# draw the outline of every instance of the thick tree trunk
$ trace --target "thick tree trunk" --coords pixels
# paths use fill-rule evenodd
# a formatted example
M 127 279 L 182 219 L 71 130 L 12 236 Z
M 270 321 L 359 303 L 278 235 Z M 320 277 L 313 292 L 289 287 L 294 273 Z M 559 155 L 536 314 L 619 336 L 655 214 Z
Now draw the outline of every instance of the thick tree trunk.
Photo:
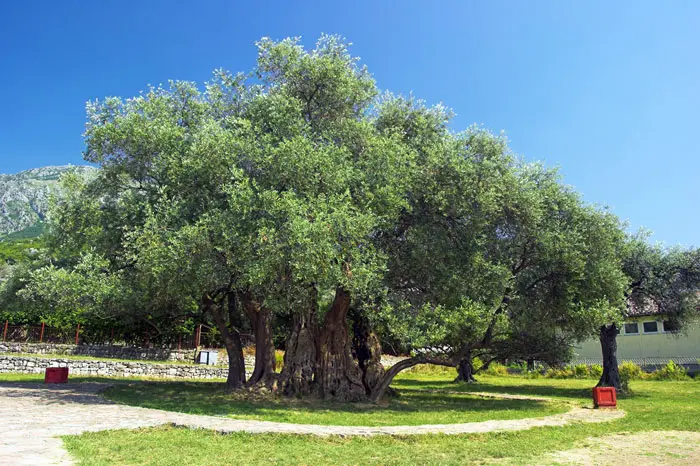
M 317 385 L 321 398 L 342 401 L 358 401 L 366 398 L 366 391 L 362 379 L 362 372 L 351 353 L 351 344 L 349 336 L 347 318 L 350 305 L 350 295 L 342 288 L 338 286 L 333 304 L 326 315 L 319 337 L 318 356 L 318 364 L 316 378 Z
M 367 318 L 362 311 L 355 308 L 352 312 L 353 328 L 352 351 L 358 362 L 359 367 L 362 372 L 362 381 L 368 396 L 384 375 L 385 370 L 381 362 L 382 349 L 380 341 L 376 334 L 372 331 Z
M 597 385 L 599 387 L 614 387 L 619 391 L 621 386 L 616 353 L 617 349 L 616 336 L 617 338 L 617 328 L 614 324 L 601 326 L 599 338 L 601 343 L 603 362 L 603 373 Z
M 394 377 L 404 370 L 420 364 L 433 364 L 451 367 L 456 366 L 452 361 L 446 360 L 429 358 L 422 356 L 415 356 L 417 357 L 410 358 L 400 361 L 387 370 L 381 380 L 375 386 L 370 395 L 370 399 L 375 402 L 380 401 L 387 391 Z
M 308 305 L 293 315 L 293 328 L 287 343 L 284 358 L 284 364 L 280 376 L 280 390 L 284 395 L 298 397 L 312 395 L 315 391 L 314 378 L 317 368 L 318 352 L 317 348 L 318 328 L 318 304 L 316 287 L 312 285 Z
M 270 309 L 261 305 L 260 300 L 256 299 L 248 292 L 241 294 L 244 309 L 250 320 L 252 329 L 255 336 L 255 364 L 253 372 L 248 382 L 248 386 L 257 385 L 272 386 L 276 380 L 275 367 L 276 369 L 275 351 L 272 330 L 272 313 Z
M 477 382 L 473 375 L 474 372 L 472 355 L 471 350 L 467 350 L 465 354 L 462 358 L 457 366 L 457 376 L 455 382 L 475 383 Z
M 228 366 L 227 387 L 232 390 L 240 388 L 245 384 L 245 367 L 241 341 L 237 316 L 239 314 L 236 307 L 235 298 L 230 292 L 228 295 L 228 305 L 229 323 L 227 323 L 221 310 L 222 303 L 215 303 L 209 296 L 205 296 L 203 300 L 203 306 L 210 312 L 217 327 L 222 335 L 227 352 L 229 362 Z
M 242 387 L 245 383 L 245 366 L 241 343 L 240 334 L 237 333 L 232 336 L 233 343 L 226 343 L 226 348 L 229 362 L 228 364 L 227 387 L 230 389 L 237 389 Z

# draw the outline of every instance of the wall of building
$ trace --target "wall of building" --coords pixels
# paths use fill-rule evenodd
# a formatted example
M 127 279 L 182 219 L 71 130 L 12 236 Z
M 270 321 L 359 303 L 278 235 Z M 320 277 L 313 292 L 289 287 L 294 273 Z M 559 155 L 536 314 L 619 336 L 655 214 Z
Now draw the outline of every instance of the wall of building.
M 69 367 L 69 375 L 127 377 L 143 377 L 189 379 L 207 379 L 226 378 L 228 369 L 221 367 L 213 367 L 201 365 L 172 364 L 136 362 L 128 362 L 97 360 L 79 360 L 67 359 L 0 355 L 0 373 L 19 373 L 38 374 L 43 373 L 47 367 Z
M 639 334 L 626 334 L 623 329 L 617 339 L 617 355 L 619 361 L 632 361 L 640 365 L 664 365 L 671 359 L 678 364 L 697 365 L 700 358 L 700 324 L 696 323 L 689 326 L 684 333 L 671 333 L 663 331 L 663 320 L 654 316 L 630 319 L 626 322 L 638 322 Z M 575 354 L 574 363 L 601 364 L 602 360 L 600 343 L 596 338 L 579 344 L 574 349 Z M 658 333 L 644 333 L 643 322 L 657 321 Z

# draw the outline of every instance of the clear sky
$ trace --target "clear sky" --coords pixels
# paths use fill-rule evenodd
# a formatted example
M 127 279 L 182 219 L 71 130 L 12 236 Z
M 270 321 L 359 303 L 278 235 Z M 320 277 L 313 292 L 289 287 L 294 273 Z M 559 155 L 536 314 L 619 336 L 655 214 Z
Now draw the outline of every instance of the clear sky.
M 577 1 L 305 1 L 303 6 L 293 6 L 292 2 L 176 1 L 0 1 L 0 174 L 51 164 L 81 163 L 85 101 L 112 95 L 131 97 L 147 86 L 177 79 L 204 82 L 215 68 L 249 72 L 255 61 L 254 42 L 261 37 L 301 36 L 311 46 L 321 32 L 342 34 L 354 43 L 353 50 L 368 65 L 380 88 L 403 94 L 411 92 L 431 103 L 443 102 L 456 111 L 455 130 L 475 122 L 508 135 L 513 149 L 527 159 L 561 167 L 565 181 L 581 191 L 587 201 L 609 206 L 634 229 L 644 225 L 655 232 L 654 238 L 669 244 L 700 245 L 700 161 L 697 144 L 700 126 L 700 1 Z

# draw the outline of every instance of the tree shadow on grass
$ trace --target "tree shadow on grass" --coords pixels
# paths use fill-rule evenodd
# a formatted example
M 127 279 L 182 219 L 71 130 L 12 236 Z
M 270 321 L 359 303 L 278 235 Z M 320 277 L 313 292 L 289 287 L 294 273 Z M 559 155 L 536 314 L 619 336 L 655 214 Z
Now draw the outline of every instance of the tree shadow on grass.
M 522 383 L 522 379 L 517 379 L 518 384 L 508 385 L 500 385 L 479 381 L 473 384 L 423 380 L 411 379 L 403 379 L 397 384 L 402 388 L 418 391 L 421 390 L 440 390 L 462 392 L 464 393 L 479 392 L 526 395 L 561 398 L 591 398 L 591 390 L 595 383 L 593 382 L 590 388 L 562 387 L 551 386 Z
M 514 400 L 483 398 L 464 393 L 460 394 L 405 390 L 399 397 L 390 399 L 387 403 L 380 405 L 369 403 L 344 403 L 324 401 L 315 399 L 293 399 L 272 396 L 256 397 L 247 392 L 228 392 L 221 383 L 161 382 L 141 382 L 115 386 L 104 393 L 108 398 L 120 403 L 158 409 L 196 414 L 253 418 L 289 422 L 354 425 L 386 425 L 410 423 L 417 424 L 443 422 L 476 422 L 489 419 L 510 419 L 520 417 L 535 417 L 561 411 L 560 407 L 545 401 L 533 400 Z

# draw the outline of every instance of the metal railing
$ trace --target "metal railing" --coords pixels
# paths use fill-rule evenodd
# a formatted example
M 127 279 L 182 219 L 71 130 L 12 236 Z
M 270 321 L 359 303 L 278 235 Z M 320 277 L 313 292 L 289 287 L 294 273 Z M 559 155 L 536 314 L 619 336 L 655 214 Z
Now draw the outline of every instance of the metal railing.
M 10 325 L 8 321 L 4 321 L 2 328 L 2 342 L 23 343 L 80 344 L 110 345 L 119 344 L 131 346 L 168 348 L 181 350 L 194 349 L 199 347 L 218 348 L 223 346 L 219 334 L 215 329 L 202 325 L 197 325 L 191 333 L 161 335 L 157 336 L 146 334 L 140 335 L 132 331 L 123 331 L 115 328 L 94 330 L 78 323 L 71 329 L 50 327 L 44 324 L 38 325 Z

